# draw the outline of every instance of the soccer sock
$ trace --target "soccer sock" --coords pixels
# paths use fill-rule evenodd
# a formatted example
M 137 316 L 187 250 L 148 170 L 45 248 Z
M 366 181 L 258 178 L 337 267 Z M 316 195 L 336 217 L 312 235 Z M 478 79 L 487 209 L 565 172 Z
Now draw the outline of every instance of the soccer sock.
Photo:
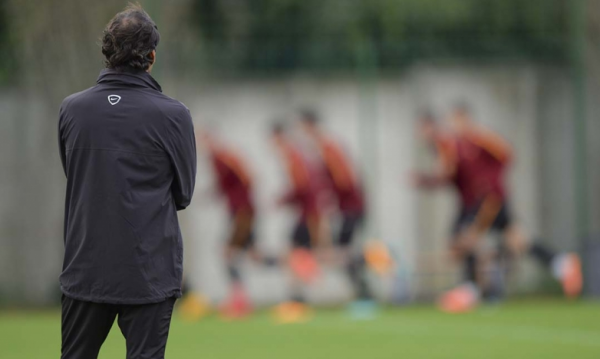
M 464 260 L 464 278 L 466 282 L 476 283 L 477 281 L 477 259 L 475 255 L 476 254 L 471 253 L 470 252 Z
M 276 267 L 280 265 L 280 261 L 278 258 L 274 257 L 264 257 L 262 260 L 262 264 L 266 266 L 267 267 Z
M 488 300 L 492 300 L 492 301 L 501 299 L 504 295 L 505 291 L 504 284 L 504 270 L 501 259 L 490 264 L 486 274 L 487 274 L 488 278 L 487 287 L 482 289 L 482 297 Z
M 232 283 L 236 283 L 240 281 L 241 279 L 240 271 L 236 265 L 232 263 L 229 263 L 228 266 L 228 272 L 229 278 Z
M 536 242 L 534 242 L 530 247 L 529 252 L 532 256 L 538 260 L 541 264 L 548 268 L 551 267 L 553 261 L 556 256 L 556 253 L 545 246 Z
M 372 299 L 365 276 L 365 268 L 366 264 L 363 258 L 359 257 L 360 258 L 351 258 L 348 263 L 346 267 L 347 274 L 355 290 L 357 297 L 362 300 L 367 300 Z

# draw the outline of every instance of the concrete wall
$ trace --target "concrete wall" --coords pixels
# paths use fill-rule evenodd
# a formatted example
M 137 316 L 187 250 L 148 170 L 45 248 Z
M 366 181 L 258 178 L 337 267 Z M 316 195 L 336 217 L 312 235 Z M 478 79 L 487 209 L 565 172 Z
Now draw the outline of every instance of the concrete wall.
M 442 117 L 457 100 L 467 100 L 472 106 L 475 118 L 504 135 L 515 147 L 517 160 L 510 175 L 512 206 L 516 216 L 531 234 L 561 249 L 576 249 L 572 167 L 572 129 L 569 79 L 562 70 L 536 68 L 528 65 L 504 67 L 421 65 L 402 75 L 383 77 L 372 83 L 361 83 L 349 78 L 290 77 L 268 80 L 209 81 L 196 83 L 172 79 L 163 82 L 165 92 L 178 98 L 188 105 L 197 124 L 212 124 L 225 140 L 244 153 L 256 178 L 259 213 L 257 233 L 260 249 L 273 254 L 284 254 L 293 217 L 287 210 L 274 210 L 273 202 L 286 186 L 286 179 L 268 138 L 268 128 L 274 118 L 288 116 L 298 107 L 308 105 L 315 107 L 326 121 L 326 128 L 344 144 L 361 168 L 368 183 L 371 225 L 364 236 L 383 239 L 394 248 L 416 296 L 427 297 L 456 282 L 456 269 L 445 259 L 446 235 L 454 214 L 454 196 L 451 190 L 417 194 L 409 186 L 408 175 L 412 169 L 428 167 L 432 163 L 428 151 L 414 139 L 414 115 L 421 106 L 430 106 Z M 2 228 L 0 232 L 0 295 L 40 304 L 54 297 L 61 264 L 63 180 L 54 144 L 43 147 L 35 144 L 55 142 L 56 132 L 39 130 L 39 123 L 54 129 L 57 111 L 30 95 L 0 94 L 2 113 L 2 165 L 13 173 L 0 177 Z M 199 157 L 197 194 L 192 206 L 181 214 L 186 244 L 186 274 L 192 287 L 217 300 L 226 293 L 226 274 L 221 262 L 222 243 L 226 235 L 227 218 L 224 204 L 210 194 L 213 184 L 211 170 L 202 152 Z M 287 274 L 245 263 L 252 296 L 259 302 L 270 303 L 286 297 L 288 282 Z M 323 303 L 334 302 L 350 296 L 350 288 L 338 269 L 330 268 L 323 279 L 310 288 L 310 298 Z M 539 274 L 529 262 L 518 266 L 520 275 L 513 285 L 518 290 L 526 290 L 539 281 Z M 379 294 L 389 297 L 393 286 L 392 279 L 374 281 Z
M 409 272 L 415 294 L 426 297 L 457 282 L 457 269 L 445 257 L 447 233 L 454 215 L 454 193 L 450 190 L 433 193 L 416 193 L 408 186 L 408 173 L 414 168 L 427 167 L 428 151 L 414 139 L 414 115 L 421 106 L 430 106 L 443 117 L 457 100 L 471 102 L 475 118 L 505 136 L 514 146 L 518 157 L 510 174 L 511 203 L 515 216 L 531 236 L 561 249 L 576 249 L 572 174 L 567 168 L 571 160 L 571 132 L 568 78 L 560 71 L 551 72 L 551 81 L 545 78 L 548 73 L 530 66 L 512 67 L 465 67 L 423 65 L 400 77 L 380 79 L 375 85 L 340 79 L 293 78 L 264 81 L 206 84 L 186 100 L 197 120 L 218 123 L 228 141 L 245 152 L 259 180 L 258 197 L 262 212 L 259 231 L 261 243 L 267 250 L 277 253 L 284 252 L 291 219 L 289 213 L 269 212 L 268 208 L 285 183 L 266 133 L 272 118 L 289 115 L 296 107 L 308 104 L 317 108 L 326 120 L 328 129 L 348 147 L 354 158 L 359 161 L 369 183 L 372 226 L 367 236 L 380 238 L 391 244 L 400 256 L 403 269 Z M 188 213 L 188 220 L 195 228 L 189 256 L 203 259 L 189 264 L 190 278 L 196 287 L 216 298 L 223 297 L 225 273 L 219 265 L 218 249 L 223 238 L 226 220 L 224 208 L 217 214 L 214 201 L 198 198 L 195 212 Z M 346 296 L 348 289 L 338 271 L 313 287 L 314 298 L 325 301 Z M 530 261 L 518 265 L 519 274 L 512 283 L 516 291 L 534 290 L 540 274 Z M 280 286 L 274 286 L 272 296 L 259 275 L 253 275 L 254 295 L 273 298 L 283 296 Z M 201 164 L 200 188 L 211 185 L 209 167 Z M 378 284 L 382 295 L 390 295 L 392 282 Z M 278 275 L 274 274 L 265 278 L 275 283 Z

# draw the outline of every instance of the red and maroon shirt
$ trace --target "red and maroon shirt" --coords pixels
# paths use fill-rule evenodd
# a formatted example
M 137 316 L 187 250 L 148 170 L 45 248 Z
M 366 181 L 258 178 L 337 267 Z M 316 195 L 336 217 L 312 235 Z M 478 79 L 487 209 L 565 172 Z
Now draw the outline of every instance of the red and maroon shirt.
M 252 180 L 249 172 L 241 157 L 228 149 L 219 148 L 211 151 L 211 159 L 219 189 L 221 193 L 227 200 L 229 209 L 232 214 L 242 211 L 246 211 L 250 213 L 254 213 L 254 204 L 252 198 Z
M 329 189 L 333 192 L 336 198 L 339 210 L 343 213 L 361 213 L 364 211 L 365 201 L 362 187 L 357 174 L 352 165 L 348 157 L 337 143 L 330 139 L 325 138 L 319 141 L 319 145 Z
M 282 153 L 286 170 L 290 183 L 290 187 L 283 197 L 282 202 L 299 207 L 302 219 L 312 218 L 318 218 L 319 214 L 318 205 L 318 190 L 317 177 L 312 167 L 300 151 L 290 144 L 286 144 L 283 148 Z
M 504 177 L 505 170 L 511 159 L 510 147 L 498 136 L 490 132 L 484 131 L 471 131 L 461 136 L 440 138 L 437 142 L 437 146 L 444 161 L 449 161 L 449 179 L 457 189 L 463 206 L 469 207 L 477 204 L 489 195 L 494 195 L 499 201 L 504 201 L 506 196 L 506 189 Z

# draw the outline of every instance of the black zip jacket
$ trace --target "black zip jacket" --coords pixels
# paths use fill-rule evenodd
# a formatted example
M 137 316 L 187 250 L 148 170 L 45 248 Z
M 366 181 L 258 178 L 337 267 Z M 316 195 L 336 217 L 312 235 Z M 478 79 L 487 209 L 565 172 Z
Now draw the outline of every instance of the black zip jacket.
M 159 302 L 171 297 L 181 297 L 183 251 L 181 234 L 176 211 L 186 208 L 192 199 L 196 170 L 196 155 L 194 129 L 189 111 L 183 104 L 162 94 L 159 84 L 146 72 L 119 72 L 107 69 L 102 71 L 95 86 L 66 98 L 62 104 L 59 117 L 59 140 L 60 154 L 67 181 L 64 229 L 65 257 L 60 282 L 63 293 L 70 298 L 86 301 L 117 304 L 142 304 Z

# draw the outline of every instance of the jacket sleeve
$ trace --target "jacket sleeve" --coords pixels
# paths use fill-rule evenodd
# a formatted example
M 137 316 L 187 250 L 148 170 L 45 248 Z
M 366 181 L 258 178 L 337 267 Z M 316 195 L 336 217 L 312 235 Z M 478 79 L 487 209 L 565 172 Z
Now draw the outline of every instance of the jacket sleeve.
M 171 188 L 171 192 L 174 199 L 177 210 L 183 210 L 190 204 L 195 186 L 196 168 L 197 163 L 196 156 L 196 151 L 195 134 L 192 119 L 188 109 L 184 108 L 177 117 L 170 121 L 168 136 L 165 147 L 170 159 L 172 168 L 174 172 L 174 179 Z
M 66 162 L 66 147 L 63 137 L 63 126 L 64 118 L 63 120 L 64 114 L 64 103 L 60 108 L 59 112 L 58 131 L 58 135 L 59 153 L 62 165 L 65 175 L 67 175 Z

